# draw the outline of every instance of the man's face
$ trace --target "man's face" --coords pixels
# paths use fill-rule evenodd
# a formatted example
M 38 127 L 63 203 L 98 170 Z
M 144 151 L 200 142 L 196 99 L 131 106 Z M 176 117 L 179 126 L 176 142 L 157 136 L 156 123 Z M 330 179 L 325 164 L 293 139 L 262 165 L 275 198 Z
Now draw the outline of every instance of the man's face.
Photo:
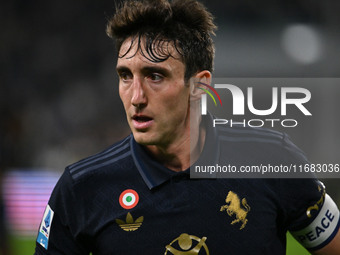
M 144 145 L 154 145 L 166 147 L 178 141 L 183 140 L 183 136 L 188 135 L 189 125 L 189 86 L 185 85 L 184 78 L 185 66 L 181 61 L 177 52 L 171 52 L 175 58 L 171 57 L 163 62 L 158 63 L 154 63 L 142 56 L 139 49 L 136 54 L 137 45 L 133 45 L 129 53 L 122 58 L 118 58 L 117 66 L 117 70 L 119 77 L 119 93 L 125 109 L 129 125 L 137 142 Z M 130 39 L 128 39 L 122 44 L 119 55 L 125 53 L 130 46 Z

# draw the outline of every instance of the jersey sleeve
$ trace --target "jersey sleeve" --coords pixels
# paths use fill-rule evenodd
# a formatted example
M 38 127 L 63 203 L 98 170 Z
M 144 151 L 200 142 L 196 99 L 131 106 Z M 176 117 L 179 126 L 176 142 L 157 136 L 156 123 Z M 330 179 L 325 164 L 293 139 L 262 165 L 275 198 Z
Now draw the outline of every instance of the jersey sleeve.
M 66 170 L 61 177 L 55 187 L 52 193 L 42 219 L 37 237 L 36 244 L 35 255 L 41 255 L 48 254 L 55 255 L 63 254 L 88 255 L 89 253 L 87 248 L 85 247 L 86 241 L 80 234 L 79 224 L 77 220 L 78 215 L 77 212 L 77 202 L 72 187 L 72 179 L 68 171 Z
M 333 239 L 339 228 L 339 210 L 337 206 L 327 193 L 324 184 L 315 177 L 314 174 L 308 173 L 303 178 L 291 179 L 280 179 L 280 190 L 281 204 L 286 217 L 285 227 L 289 230 L 296 240 L 308 250 L 313 251 L 320 249 L 328 244 Z M 285 149 L 293 160 L 290 161 L 297 164 L 310 164 L 303 152 L 294 144 L 291 141 L 287 135 L 285 135 L 283 140 Z
M 283 203 L 287 216 L 287 228 L 298 242 L 311 252 L 322 248 L 328 244 L 335 236 L 339 229 L 339 209 L 330 196 L 326 193 L 326 189 L 322 182 L 315 179 L 295 179 L 293 180 L 286 180 L 284 185 L 282 185 L 283 193 Z

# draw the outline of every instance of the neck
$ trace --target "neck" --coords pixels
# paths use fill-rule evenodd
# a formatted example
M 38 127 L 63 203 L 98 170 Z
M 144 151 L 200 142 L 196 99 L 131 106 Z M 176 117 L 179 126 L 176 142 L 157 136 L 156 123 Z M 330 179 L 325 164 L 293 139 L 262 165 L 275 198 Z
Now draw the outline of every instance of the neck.
M 196 116 L 190 118 L 190 123 L 184 133 L 177 139 L 172 143 L 164 146 L 160 145 L 150 145 L 146 146 L 146 147 L 153 157 L 159 162 L 168 168 L 174 171 L 178 172 L 183 171 L 189 168 L 199 157 L 203 149 L 205 138 L 206 133 L 204 125 L 201 125 L 201 114 L 191 114 L 191 116 Z

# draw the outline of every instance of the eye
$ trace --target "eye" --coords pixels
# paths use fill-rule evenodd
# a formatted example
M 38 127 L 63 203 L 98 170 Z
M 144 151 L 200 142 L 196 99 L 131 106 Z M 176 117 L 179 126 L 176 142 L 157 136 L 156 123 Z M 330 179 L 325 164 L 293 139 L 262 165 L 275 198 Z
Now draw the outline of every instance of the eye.
M 123 81 L 127 81 L 132 79 L 132 74 L 128 72 L 121 72 L 118 74 L 121 80 Z
M 156 73 L 151 73 L 148 77 L 149 79 L 155 82 L 162 81 L 164 77 L 162 74 Z

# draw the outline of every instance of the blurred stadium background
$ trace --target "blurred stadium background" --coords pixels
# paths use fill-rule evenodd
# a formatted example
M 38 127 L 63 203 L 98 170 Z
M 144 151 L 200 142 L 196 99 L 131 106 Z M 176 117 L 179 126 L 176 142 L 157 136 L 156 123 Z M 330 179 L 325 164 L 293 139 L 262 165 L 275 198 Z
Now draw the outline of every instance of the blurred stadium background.
M 0 22 L 1 26 L 0 55 L 1 66 L 0 101 L 1 120 L 0 129 L 0 189 L 2 221 L 0 225 L 0 254 L 5 255 L 33 254 L 34 240 L 46 202 L 53 187 L 65 166 L 102 149 L 129 133 L 123 109 L 118 96 L 114 46 L 105 33 L 106 20 L 113 14 L 115 1 L 101 0 L 65 1 L 41 1 L 5 0 L 0 2 Z M 331 0 L 318 1 L 304 0 L 260 0 L 256 1 L 244 0 L 214 1 L 203 1 L 215 16 L 219 28 L 216 39 L 215 77 L 339 77 L 340 41 L 340 2 Z M 314 96 L 318 99 L 311 102 L 313 108 L 326 117 L 320 119 L 314 118 L 309 125 L 290 133 L 295 143 L 305 151 L 311 161 L 319 163 L 340 163 L 339 106 L 340 87 Z M 340 205 L 339 179 L 324 180 L 331 195 Z M 287 254 L 306 254 L 295 242 L 290 240 Z

